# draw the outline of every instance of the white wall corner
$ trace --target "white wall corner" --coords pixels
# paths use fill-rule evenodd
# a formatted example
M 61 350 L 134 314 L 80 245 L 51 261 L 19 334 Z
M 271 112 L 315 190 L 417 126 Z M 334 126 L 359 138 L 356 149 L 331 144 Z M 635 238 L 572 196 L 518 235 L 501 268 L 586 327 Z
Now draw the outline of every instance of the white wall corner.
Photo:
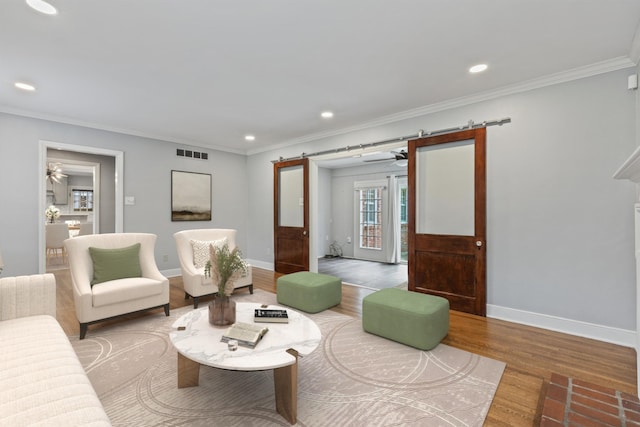
M 508 321 L 563 333 L 593 339 L 636 349 L 636 333 L 635 331 L 605 326 L 553 316 L 493 305 L 487 305 L 487 317 Z
M 629 55 L 630 59 L 637 65 L 640 61 L 640 22 L 637 27 L 632 41 L 630 50 Z

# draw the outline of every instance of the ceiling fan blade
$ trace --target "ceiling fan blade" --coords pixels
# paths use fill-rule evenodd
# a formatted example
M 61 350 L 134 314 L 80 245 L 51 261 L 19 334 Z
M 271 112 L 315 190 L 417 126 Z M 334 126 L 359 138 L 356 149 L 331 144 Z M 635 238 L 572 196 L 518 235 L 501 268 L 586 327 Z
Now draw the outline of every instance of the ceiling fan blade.
M 395 156 L 395 160 L 404 160 L 408 159 L 408 154 L 406 151 L 402 150 L 398 152 L 392 152 Z
M 385 159 L 378 159 L 364 160 L 364 162 L 384 162 L 396 160 L 395 158 L 387 158 Z

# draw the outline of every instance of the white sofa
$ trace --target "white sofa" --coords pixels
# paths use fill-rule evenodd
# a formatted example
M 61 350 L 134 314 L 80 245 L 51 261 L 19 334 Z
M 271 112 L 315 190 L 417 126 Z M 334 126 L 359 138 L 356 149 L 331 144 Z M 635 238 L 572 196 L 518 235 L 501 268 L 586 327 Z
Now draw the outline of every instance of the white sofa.
M 198 301 L 199 297 L 217 293 L 217 286 L 212 283 L 211 277 L 205 277 L 204 268 L 196 266 L 194 262 L 194 253 L 191 241 L 193 240 L 210 242 L 224 239 L 232 251 L 236 246 L 235 238 L 237 233 L 236 229 L 193 229 L 178 232 L 173 235 L 176 242 L 178 256 L 180 263 L 185 294 L 185 299 L 192 297 L 194 301 L 194 308 L 198 308 Z M 234 284 L 234 289 L 248 287 L 251 294 L 253 293 L 252 269 L 251 265 L 247 264 L 247 273 L 238 279 Z
M 112 233 L 110 234 L 98 234 L 74 237 L 65 241 L 69 262 L 76 313 L 80 326 L 80 339 L 84 339 L 88 325 L 122 315 L 154 308 L 163 307 L 166 316 L 169 316 L 169 280 L 161 274 L 157 267 L 154 254 L 156 235 L 147 233 Z M 140 242 L 139 261 L 142 277 L 127 277 L 91 285 L 94 274 L 93 261 L 89 251 L 90 247 L 105 249 L 118 249 L 130 246 Z
M 51 274 L 0 278 L 0 426 L 111 426 L 110 421 L 66 335 L 56 320 L 56 288 L 55 277 Z

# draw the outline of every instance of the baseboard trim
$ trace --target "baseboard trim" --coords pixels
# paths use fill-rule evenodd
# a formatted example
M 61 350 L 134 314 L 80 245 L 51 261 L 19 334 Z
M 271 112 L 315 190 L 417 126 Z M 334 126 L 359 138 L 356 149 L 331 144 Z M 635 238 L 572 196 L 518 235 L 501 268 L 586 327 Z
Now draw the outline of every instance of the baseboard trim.
M 635 349 L 637 340 L 635 331 L 616 328 L 548 315 L 493 305 L 487 304 L 487 316 L 493 318 L 569 334 L 628 347 Z
M 274 271 L 274 265 L 275 264 L 262 261 L 250 259 L 246 259 L 247 262 L 253 266 L 263 269 L 271 271 Z
M 168 278 L 173 277 L 181 276 L 182 274 L 182 272 L 180 268 L 176 268 L 172 269 L 169 269 L 160 271 L 162 275 Z

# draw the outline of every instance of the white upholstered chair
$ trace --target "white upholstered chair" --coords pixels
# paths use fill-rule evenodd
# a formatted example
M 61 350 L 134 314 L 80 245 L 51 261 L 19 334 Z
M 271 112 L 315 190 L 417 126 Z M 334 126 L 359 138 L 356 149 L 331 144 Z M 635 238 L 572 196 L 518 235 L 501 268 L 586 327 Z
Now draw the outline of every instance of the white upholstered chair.
M 194 301 L 194 308 L 198 308 L 198 300 L 200 296 L 211 295 L 217 293 L 217 285 L 212 282 L 211 277 L 205 277 L 204 272 L 204 265 L 209 258 L 208 256 L 208 245 L 202 245 L 201 242 L 209 242 L 220 241 L 222 244 L 225 238 L 230 249 L 234 249 L 237 246 L 235 240 L 237 231 L 233 229 L 194 229 L 181 231 L 174 234 L 176 243 L 178 256 L 182 272 L 182 276 L 185 292 L 185 299 L 192 297 Z M 252 269 L 251 265 L 247 265 L 247 273 L 234 283 L 234 290 L 240 288 L 248 287 L 251 294 L 253 294 Z M 194 259 L 194 247 L 192 241 L 197 241 L 200 247 L 207 248 L 200 257 L 197 253 Z
M 80 340 L 85 337 L 88 325 L 125 314 L 154 308 L 163 307 L 165 314 L 169 317 L 169 280 L 162 275 L 157 267 L 154 254 L 156 235 L 145 233 L 110 233 L 81 236 L 66 240 L 65 245 L 68 255 L 76 313 L 80 326 Z M 107 249 L 103 253 L 100 265 L 96 264 L 97 271 L 94 273 L 94 260 L 98 262 L 95 252 L 92 258 L 89 248 Z M 138 243 L 140 244 L 137 262 L 130 251 L 123 251 Z M 127 260 L 114 261 L 113 254 L 122 253 L 126 253 Z M 138 274 L 130 274 L 131 263 L 140 268 Z M 91 284 L 97 277 L 97 272 L 107 281 Z M 118 265 L 109 270 L 109 263 Z M 121 264 L 128 264 L 127 268 L 121 268 Z
M 46 251 L 46 258 L 48 262 L 51 256 L 61 256 L 63 263 L 66 261 L 66 253 L 64 245 L 64 241 L 70 237 L 69 230 L 67 223 L 47 223 L 45 229 Z

